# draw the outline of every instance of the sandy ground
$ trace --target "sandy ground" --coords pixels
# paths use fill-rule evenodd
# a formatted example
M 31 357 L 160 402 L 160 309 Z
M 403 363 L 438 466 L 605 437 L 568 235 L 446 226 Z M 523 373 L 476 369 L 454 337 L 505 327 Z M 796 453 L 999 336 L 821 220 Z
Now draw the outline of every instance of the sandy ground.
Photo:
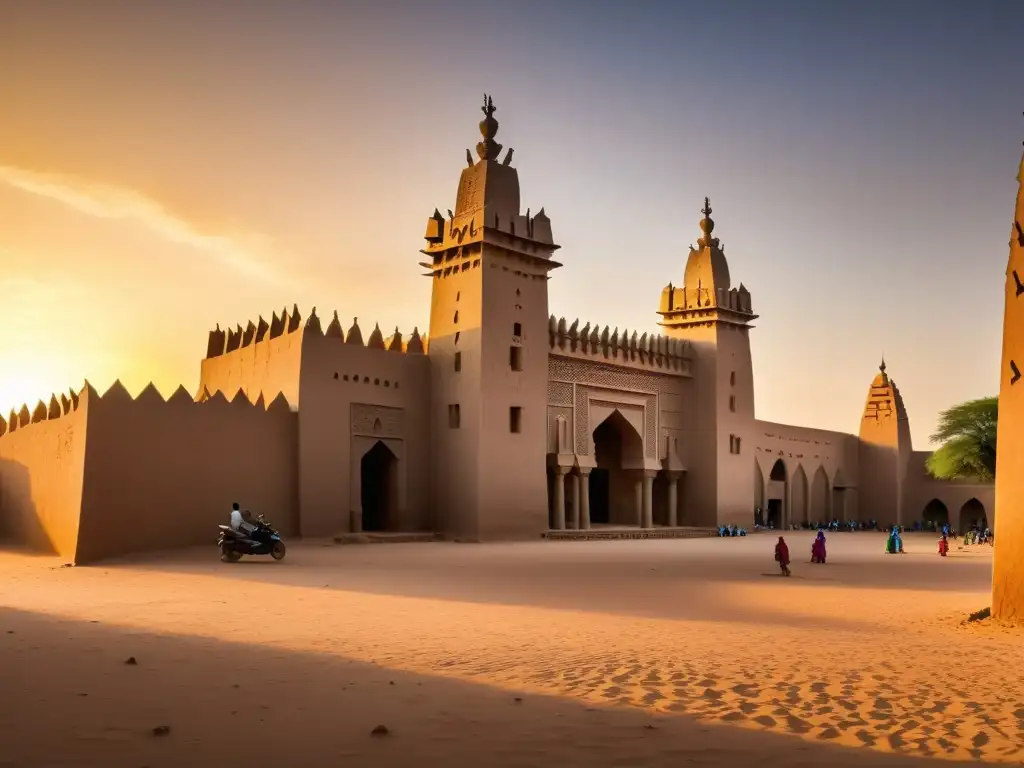
M 884 556 L 882 534 L 832 534 L 827 566 L 809 565 L 809 534 L 788 535 L 796 562 L 791 580 L 776 575 L 770 535 L 721 540 L 328 546 L 295 543 L 283 563 L 256 559 L 222 565 L 213 547 L 85 568 L 63 568 L 55 560 L 0 552 L 0 766 L 377 766 L 910 766 L 952 761 L 1020 762 L 1024 756 L 1024 691 L 1019 634 L 983 623 L 963 627 L 964 615 L 987 606 L 992 548 L 977 547 L 938 558 L 933 536 L 908 536 L 905 556 Z

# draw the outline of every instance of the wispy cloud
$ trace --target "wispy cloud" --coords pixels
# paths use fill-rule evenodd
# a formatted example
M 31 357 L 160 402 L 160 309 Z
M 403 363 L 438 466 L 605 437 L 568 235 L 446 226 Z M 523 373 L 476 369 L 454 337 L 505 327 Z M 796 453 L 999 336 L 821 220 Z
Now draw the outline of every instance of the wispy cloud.
M 272 251 L 265 239 L 251 233 L 205 233 L 191 222 L 169 211 L 159 202 L 132 189 L 95 183 L 78 177 L 61 174 L 48 174 L 0 164 L 0 183 L 65 205 L 77 211 L 96 218 L 131 220 L 145 227 L 164 240 L 212 255 L 248 278 L 279 285 L 290 282 L 274 269 Z

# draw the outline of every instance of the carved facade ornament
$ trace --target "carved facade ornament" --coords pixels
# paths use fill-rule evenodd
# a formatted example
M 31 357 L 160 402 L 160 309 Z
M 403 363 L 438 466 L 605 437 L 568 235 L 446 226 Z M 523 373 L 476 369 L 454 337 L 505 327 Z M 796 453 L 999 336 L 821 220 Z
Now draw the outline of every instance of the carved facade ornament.
M 374 437 L 386 439 L 405 439 L 405 426 L 404 409 L 399 408 L 356 403 L 352 403 L 350 422 L 352 435 Z

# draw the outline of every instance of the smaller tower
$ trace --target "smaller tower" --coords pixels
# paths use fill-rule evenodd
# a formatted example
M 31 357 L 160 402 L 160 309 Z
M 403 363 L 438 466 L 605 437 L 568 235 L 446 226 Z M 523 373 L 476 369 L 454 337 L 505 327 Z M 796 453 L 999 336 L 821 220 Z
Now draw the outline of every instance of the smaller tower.
M 688 255 L 682 289 L 670 284 L 663 290 L 658 313 L 668 336 L 690 340 L 694 355 L 695 394 L 699 405 L 691 441 L 686 484 L 686 516 L 696 524 L 713 526 L 754 520 L 754 459 L 752 442 L 754 422 L 753 375 L 748 332 L 756 315 L 752 313 L 750 292 L 742 285 L 733 289 L 723 246 L 713 234 L 715 226 L 709 199 L 705 197 L 700 226 L 702 234 Z
M 902 494 L 912 449 L 909 420 L 900 391 L 893 380 L 887 375 L 884 357 L 870 386 L 859 430 L 859 473 L 858 499 L 863 515 L 882 524 L 906 524 L 902 512 Z M 835 510 L 836 518 L 842 512 L 845 519 L 857 519 L 856 510 Z
M 1024 155 L 1017 174 L 1018 188 L 1014 217 L 1012 222 L 1005 282 L 1002 360 L 1000 375 L 999 410 L 995 491 L 995 545 L 993 569 L 992 615 L 1000 620 L 1024 620 L 1024 494 L 1024 382 L 1021 375 L 1024 370 Z

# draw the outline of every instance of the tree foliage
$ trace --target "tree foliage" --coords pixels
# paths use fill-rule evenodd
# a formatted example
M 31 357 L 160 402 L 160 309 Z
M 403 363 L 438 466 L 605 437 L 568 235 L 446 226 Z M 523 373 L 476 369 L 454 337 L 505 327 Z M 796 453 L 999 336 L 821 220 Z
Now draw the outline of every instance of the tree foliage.
M 998 414 L 998 397 L 987 397 L 958 404 L 941 413 L 937 430 L 931 437 L 932 442 L 941 443 L 940 447 L 929 456 L 926 462 L 927 469 L 935 478 L 944 480 L 955 479 L 986 481 L 994 480 L 996 459 L 996 441 Z

